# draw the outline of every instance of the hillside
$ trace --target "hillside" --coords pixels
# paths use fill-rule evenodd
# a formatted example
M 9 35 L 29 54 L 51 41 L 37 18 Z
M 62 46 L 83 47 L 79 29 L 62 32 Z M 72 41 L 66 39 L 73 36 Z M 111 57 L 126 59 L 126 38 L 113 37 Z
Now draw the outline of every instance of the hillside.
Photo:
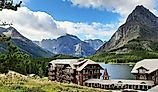
M 28 54 L 33 57 L 51 57 L 53 54 L 52 53 L 48 51 L 43 49 L 37 45 L 33 43 L 33 42 L 22 35 L 14 28 L 12 27 L 10 27 L 6 29 L 4 28 L 0 28 L 0 34 L 3 34 L 11 37 L 11 40 L 15 46 L 16 46 L 22 51 Z M 0 50 L 1 52 L 5 52 L 6 47 L 4 43 L 3 45 L 0 46 Z
M 158 18 L 151 12 L 147 9 L 141 5 L 142 6 L 137 6 L 133 11 L 128 17 L 126 21 L 123 25 L 121 25 L 108 42 L 107 42 L 99 49 L 95 55 L 91 56 L 91 58 L 95 59 L 95 57 L 99 58 L 101 61 L 112 62 L 135 62 L 142 59 L 147 58 L 158 58 L 158 39 L 157 41 L 158 35 Z
M 5 75 L 6 74 L 0 74 L 0 92 L 107 92 L 107 91 L 99 89 L 84 87 L 72 84 L 66 84 L 55 82 L 48 81 L 48 79 L 35 78 L 31 78 L 27 76 L 25 76 L 15 72 L 9 72 L 9 73 Z

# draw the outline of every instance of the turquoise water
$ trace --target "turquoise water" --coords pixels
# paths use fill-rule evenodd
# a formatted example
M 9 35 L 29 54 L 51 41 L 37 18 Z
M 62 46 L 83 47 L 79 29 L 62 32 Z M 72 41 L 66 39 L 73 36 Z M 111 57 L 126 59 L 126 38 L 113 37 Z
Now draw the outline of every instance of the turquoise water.
M 105 69 L 106 68 L 110 77 L 110 79 L 125 79 L 130 80 L 134 79 L 134 75 L 131 74 L 131 71 L 134 66 L 134 64 L 130 65 L 132 64 L 110 64 L 98 63 Z M 102 75 L 103 75 L 104 70 L 101 70 Z M 102 76 L 101 77 L 102 80 Z

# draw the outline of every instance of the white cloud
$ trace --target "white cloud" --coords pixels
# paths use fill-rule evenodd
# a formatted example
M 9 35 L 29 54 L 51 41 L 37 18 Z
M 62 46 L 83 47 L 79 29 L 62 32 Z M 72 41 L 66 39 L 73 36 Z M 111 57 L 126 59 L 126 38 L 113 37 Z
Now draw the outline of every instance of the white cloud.
M 56 21 L 53 17 L 48 14 L 44 12 L 34 12 L 29 9 L 26 7 L 22 7 L 17 10 L 19 11 L 4 10 L 0 12 L 0 20 L 15 24 L 12 26 L 14 27 L 23 35 L 28 38 L 32 40 L 52 39 L 53 39 L 65 34 L 66 33 L 76 35 L 83 39 L 94 39 L 99 38 L 108 40 L 117 29 L 119 25 L 121 25 L 125 20 L 127 16 L 135 7 L 136 6 L 141 4 L 148 8 L 153 12 L 156 14 L 158 14 L 157 10 L 155 9 L 157 0 L 110 0 L 62 0 L 65 1 L 71 1 L 73 5 L 81 7 L 103 9 L 101 10 L 105 9 L 112 12 L 119 13 L 121 16 L 119 22 L 120 23 L 110 24 L 106 24 L 96 23 L 94 22 L 90 24 L 86 23 L 75 23 L 68 21 Z M 22 4 L 24 4 L 30 0 L 22 0 L 24 3 Z M 15 0 L 15 3 L 18 3 L 20 0 Z
M 158 0 L 65 0 L 63 1 L 68 1 L 72 3 L 73 6 L 77 6 L 83 8 L 93 8 L 101 10 L 106 10 L 110 12 L 117 13 L 121 16 L 120 17 L 117 24 L 119 24 L 113 28 L 117 28 L 116 29 L 112 29 L 110 30 L 114 30 L 116 31 L 118 27 L 124 23 L 125 23 L 126 20 L 128 16 L 137 5 L 142 5 L 147 8 L 152 12 L 157 15 L 158 15 L 158 11 L 156 9 L 156 5 L 157 7 Z
M 62 35 L 65 34 L 65 31 L 63 31 L 57 28 L 56 23 L 55 23 L 53 18 L 49 15 L 47 13 L 41 12 L 34 12 L 25 7 L 21 7 L 23 8 L 19 8 L 18 11 L 6 10 L 1 11 L 0 14 L 0 20 L 4 21 L 5 22 L 12 23 L 15 28 L 23 35 L 28 38 L 34 40 L 40 40 L 48 38 L 54 38 Z
M 110 36 L 111 37 L 113 33 L 114 33 L 116 28 L 115 29 L 116 25 L 112 24 L 107 24 L 95 23 L 95 22 L 91 24 L 83 23 L 74 23 L 67 21 L 62 21 L 64 22 L 58 21 L 56 22 L 58 27 L 63 30 L 64 30 L 68 33 L 74 35 L 76 35 L 83 38 L 88 39 L 93 39 L 102 38 L 107 40 L 108 37 L 108 40 Z
M 157 0 L 66 0 L 72 2 L 73 5 L 81 7 L 92 8 L 103 9 L 117 13 L 118 13 L 122 16 L 126 16 L 130 13 L 131 13 L 134 8 L 138 5 L 143 5 L 149 9 L 154 12 L 155 10 L 154 8 L 156 7 L 156 3 L 158 2 Z
M 22 7 L 17 10 L 19 11 L 5 10 L 1 11 L 0 14 L 0 20 L 10 23 L 13 23 L 13 27 L 14 27 L 23 35 L 28 38 L 32 40 L 53 39 L 65 34 L 66 33 L 76 35 L 83 39 L 93 39 L 98 38 L 107 39 L 114 33 L 115 25 L 113 24 L 108 24 L 94 23 L 90 24 L 84 23 L 75 23 L 68 21 L 56 21 L 53 17 L 48 14 L 44 12 L 34 12 L 30 10 L 26 7 Z

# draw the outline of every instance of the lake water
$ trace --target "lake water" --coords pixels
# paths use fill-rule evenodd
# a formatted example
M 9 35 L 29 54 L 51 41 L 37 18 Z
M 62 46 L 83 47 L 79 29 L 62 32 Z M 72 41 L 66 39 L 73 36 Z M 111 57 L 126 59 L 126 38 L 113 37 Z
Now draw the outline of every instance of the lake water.
M 130 80 L 134 79 L 134 75 L 131 74 L 131 71 L 134 66 L 134 64 L 110 64 L 98 63 L 105 69 L 106 68 L 110 77 L 110 79 L 126 79 Z M 104 78 L 102 78 L 104 71 L 105 70 L 101 70 L 102 75 L 101 78 L 102 79 Z

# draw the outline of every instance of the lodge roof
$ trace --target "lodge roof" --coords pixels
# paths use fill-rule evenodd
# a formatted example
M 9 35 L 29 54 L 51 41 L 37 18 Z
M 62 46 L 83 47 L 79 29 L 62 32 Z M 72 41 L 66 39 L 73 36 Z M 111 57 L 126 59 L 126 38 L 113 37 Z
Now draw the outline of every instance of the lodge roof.
M 140 80 L 106 80 L 94 79 L 90 79 L 84 82 L 87 83 L 97 83 L 105 85 L 109 85 L 113 84 L 116 85 L 120 84 L 127 85 L 144 85 L 153 86 L 154 85 L 154 81 L 150 81 Z
M 80 71 L 84 69 L 84 67 L 88 66 L 86 65 L 91 65 L 98 64 L 101 68 L 102 69 L 103 69 L 99 64 L 89 59 L 86 59 L 82 62 L 85 62 L 83 65 L 78 68 L 77 67 L 77 71 Z
M 57 65 L 55 64 L 63 65 L 67 64 L 71 66 L 72 69 L 75 69 L 75 66 L 73 64 L 79 61 L 77 60 L 79 59 L 57 59 L 50 62 L 51 63 L 55 66 Z
M 81 61 L 78 59 L 57 59 L 50 62 L 50 64 L 51 62 L 53 66 L 56 66 L 58 64 L 59 65 L 63 65 L 67 64 L 71 66 L 72 69 L 76 69 L 77 71 L 81 71 L 88 65 L 92 65 L 96 64 L 100 66 L 101 68 L 102 69 L 103 69 L 99 64 L 89 59 L 85 59 Z M 76 65 L 79 67 L 74 66 Z
M 147 71 L 144 72 L 149 74 L 157 70 L 158 68 L 158 59 L 145 59 L 143 60 L 142 60 L 136 63 L 136 64 L 132 70 L 131 73 L 138 73 L 138 70 L 136 70 L 142 67 L 146 69 Z

